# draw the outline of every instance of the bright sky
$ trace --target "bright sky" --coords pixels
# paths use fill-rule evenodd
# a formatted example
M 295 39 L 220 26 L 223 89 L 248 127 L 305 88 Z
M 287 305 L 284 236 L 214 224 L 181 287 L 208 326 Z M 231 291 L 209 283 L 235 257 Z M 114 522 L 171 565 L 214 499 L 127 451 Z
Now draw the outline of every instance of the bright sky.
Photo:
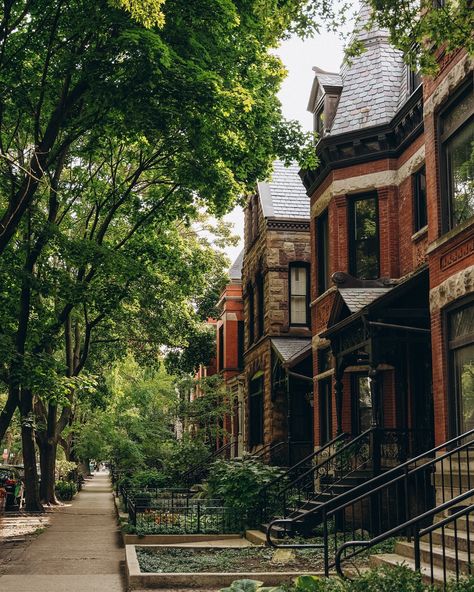
M 343 44 L 335 34 L 323 33 L 314 38 L 303 41 L 295 37 L 283 42 L 277 51 L 288 71 L 288 75 L 282 86 L 279 96 L 282 103 L 283 113 L 287 119 L 297 119 L 306 130 L 310 131 L 312 127 L 312 116 L 306 109 L 314 75 L 312 69 L 314 65 L 327 71 L 338 72 L 343 56 Z M 243 246 L 243 213 L 241 208 L 236 208 L 232 213 L 226 216 L 226 220 L 233 222 L 235 234 L 242 237 L 238 246 L 228 248 L 228 255 L 231 260 L 235 260 Z

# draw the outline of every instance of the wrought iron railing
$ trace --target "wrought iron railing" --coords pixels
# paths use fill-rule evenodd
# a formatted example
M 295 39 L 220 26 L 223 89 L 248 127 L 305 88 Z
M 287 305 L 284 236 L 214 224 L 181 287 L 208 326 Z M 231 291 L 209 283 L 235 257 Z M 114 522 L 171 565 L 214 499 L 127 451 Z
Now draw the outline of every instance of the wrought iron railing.
M 286 497 L 282 493 L 290 486 L 299 480 L 304 475 L 308 473 L 314 467 L 319 465 L 332 454 L 334 447 L 350 438 L 348 434 L 342 433 L 329 441 L 321 447 L 291 467 L 281 475 L 277 477 L 267 484 L 261 489 L 259 494 L 260 518 L 261 524 L 275 515 L 286 516 L 288 511 L 284 504 Z
M 474 512 L 474 502 L 464 507 L 463 503 L 474 497 L 474 488 L 473 488 L 369 540 L 353 540 L 345 542 L 337 551 L 334 562 L 337 573 L 342 577 L 347 578 L 343 571 L 342 563 L 352 561 L 360 554 L 365 554 L 378 545 L 392 538 L 405 537 L 413 543 L 413 553 L 414 567 L 419 572 L 423 566 L 422 572 L 424 577 L 429 579 L 431 584 L 438 584 L 443 583 L 444 588 L 451 579 L 459 581 L 460 577 L 474 574 L 474 566 L 472 560 L 474 540 L 470 533 L 474 526 L 470 521 L 470 517 Z M 439 514 L 443 514 L 453 509 L 456 510 L 452 514 L 433 522 Z M 460 536 L 462 530 L 465 534 L 464 538 Z M 428 526 L 422 525 L 432 522 Z M 448 536 L 450 540 L 448 545 Z
M 231 441 L 219 448 L 208 456 L 205 461 L 193 467 L 184 473 L 181 478 L 181 482 L 189 486 L 203 481 L 207 476 L 211 464 L 219 458 L 226 455 L 231 449 L 235 442 Z
M 270 442 L 255 452 L 251 454 L 252 457 L 262 461 L 266 464 L 274 464 L 280 465 L 288 463 L 287 458 L 286 460 L 287 452 L 288 440 L 282 440 L 278 442 Z M 275 462 L 279 460 L 279 454 L 281 459 L 285 458 L 284 462 Z
M 234 509 L 222 505 L 221 500 L 189 500 L 188 506 L 177 506 L 166 508 L 153 503 L 144 505 L 130 498 L 128 503 L 129 523 L 135 527 L 137 534 L 215 534 L 242 533 L 248 523 L 246 515 Z
M 160 488 L 146 487 L 142 488 L 132 487 L 128 487 L 121 485 L 119 488 L 119 493 L 122 498 L 124 507 L 128 507 L 129 500 L 142 500 L 142 503 L 152 502 L 156 504 L 160 503 L 164 507 L 179 505 L 186 505 L 196 494 L 196 492 L 185 488 Z
M 338 549 L 348 541 L 375 536 L 395 528 L 436 508 L 436 502 L 443 504 L 471 490 L 474 483 L 474 429 L 473 429 L 373 478 L 330 500 L 296 517 L 275 520 L 270 524 L 267 534 L 267 541 L 271 546 L 296 548 L 307 547 L 318 547 L 324 549 L 326 575 L 335 565 L 335 560 L 329 557 L 329 548 L 337 553 Z M 278 526 L 290 529 L 297 520 L 310 520 L 321 525 L 322 535 L 320 543 L 276 543 L 272 538 L 272 529 Z M 421 523 L 424 528 L 430 525 Z

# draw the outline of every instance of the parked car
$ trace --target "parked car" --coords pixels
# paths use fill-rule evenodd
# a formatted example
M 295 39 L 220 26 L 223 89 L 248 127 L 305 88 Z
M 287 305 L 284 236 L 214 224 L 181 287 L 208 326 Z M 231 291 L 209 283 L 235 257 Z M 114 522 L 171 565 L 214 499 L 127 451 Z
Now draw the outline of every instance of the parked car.
M 12 466 L 6 465 L 0 465 L 0 487 L 4 488 L 7 491 L 6 508 L 16 507 L 21 508 L 23 501 L 23 496 L 24 486 L 20 470 Z

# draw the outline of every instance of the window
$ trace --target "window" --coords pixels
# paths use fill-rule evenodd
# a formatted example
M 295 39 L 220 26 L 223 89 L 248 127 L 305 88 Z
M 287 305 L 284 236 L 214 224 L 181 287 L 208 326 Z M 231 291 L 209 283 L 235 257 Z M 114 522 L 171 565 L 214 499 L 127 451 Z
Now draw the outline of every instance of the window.
M 318 135 L 318 139 L 320 139 L 324 134 L 324 106 L 323 104 L 314 114 L 314 130 Z
M 260 272 L 257 277 L 256 286 L 257 284 L 257 308 L 258 306 L 257 315 L 257 338 L 259 338 L 263 335 L 264 331 L 264 277 Z
M 238 321 L 238 368 L 241 369 L 244 367 L 244 321 Z
M 308 325 L 309 315 L 309 277 L 309 267 L 305 264 L 292 264 L 290 267 L 290 325 Z
M 453 391 L 450 398 L 450 416 L 453 435 L 459 435 L 474 428 L 474 303 L 472 299 L 468 304 L 456 309 L 448 317 L 448 327 L 451 375 L 453 386 Z
M 372 419 L 372 401 L 370 383 L 370 379 L 367 375 L 361 374 L 354 374 L 352 379 L 353 389 L 353 410 L 352 414 L 353 424 L 352 428 L 354 436 L 360 434 L 367 430 L 371 427 Z
M 316 252 L 317 256 L 318 278 L 318 282 L 317 291 L 318 295 L 323 293 L 330 287 L 329 262 L 329 238 L 328 215 L 327 209 L 317 220 L 317 247 Z
M 223 370 L 224 366 L 224 327 L 225 326 L 221 325 L 218 330 L 218 371 L 219 371 Z
M 349 211 L 350 223 L 349 241 L 350 273 L 354 276 L 360 279 L 375 279 L 379 277 L 379 240 L 378 217 L 377 198 L 375 194 L 362 196 L 351 199 Z
M 259 372 L 250 380 L 249 387 L 249 445 L 252 447 L 263 443 L 263 391 L 264 381 L 263 373 Z
M 413 175 L 413 187 L 414 209 L 414 231 L 416 232 L 423 228 L 427 225 L 427 213 L 426 190 L 426 181 L 425 168 L 424 166 Z
M 469 90 L 457 97 L 449 108 L 440 117 L 440 137 L 442 145 L 441 157 L 443 185 L 444 189 L 443 204 L 444 231 L 446 231 L 461 224 L 474 215 L 474 95 L 471 82 Z
M 248 327 L 249 345 L 253 344 L 255 337 L 255 307 L 254 290 L 252 284 L 248 284 Z
M 422 81 L 421 76 L 419 72 L 414 70 L 409 66 L 407 66 L 408 88 L 409 94 L 411 94 L 421 85 Z

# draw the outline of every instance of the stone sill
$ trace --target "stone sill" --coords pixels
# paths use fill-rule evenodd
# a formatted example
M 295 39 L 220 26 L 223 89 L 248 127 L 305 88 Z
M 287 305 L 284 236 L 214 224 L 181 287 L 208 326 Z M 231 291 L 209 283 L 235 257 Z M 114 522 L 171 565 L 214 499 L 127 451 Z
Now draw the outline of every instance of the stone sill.
M 474 216 L 473 216 L 460 225 L 454 228 L 447 232 L 437 239 L 430 243 L 427 249 L 427 254 L 431 254 L 438 249 L 461 234 L 467 229 L 474 226 Z
M 426 236 L 428 232 L 428 225 L 426 225 L 412 235 L 411 239 L 413 242 L 417 242 Z

